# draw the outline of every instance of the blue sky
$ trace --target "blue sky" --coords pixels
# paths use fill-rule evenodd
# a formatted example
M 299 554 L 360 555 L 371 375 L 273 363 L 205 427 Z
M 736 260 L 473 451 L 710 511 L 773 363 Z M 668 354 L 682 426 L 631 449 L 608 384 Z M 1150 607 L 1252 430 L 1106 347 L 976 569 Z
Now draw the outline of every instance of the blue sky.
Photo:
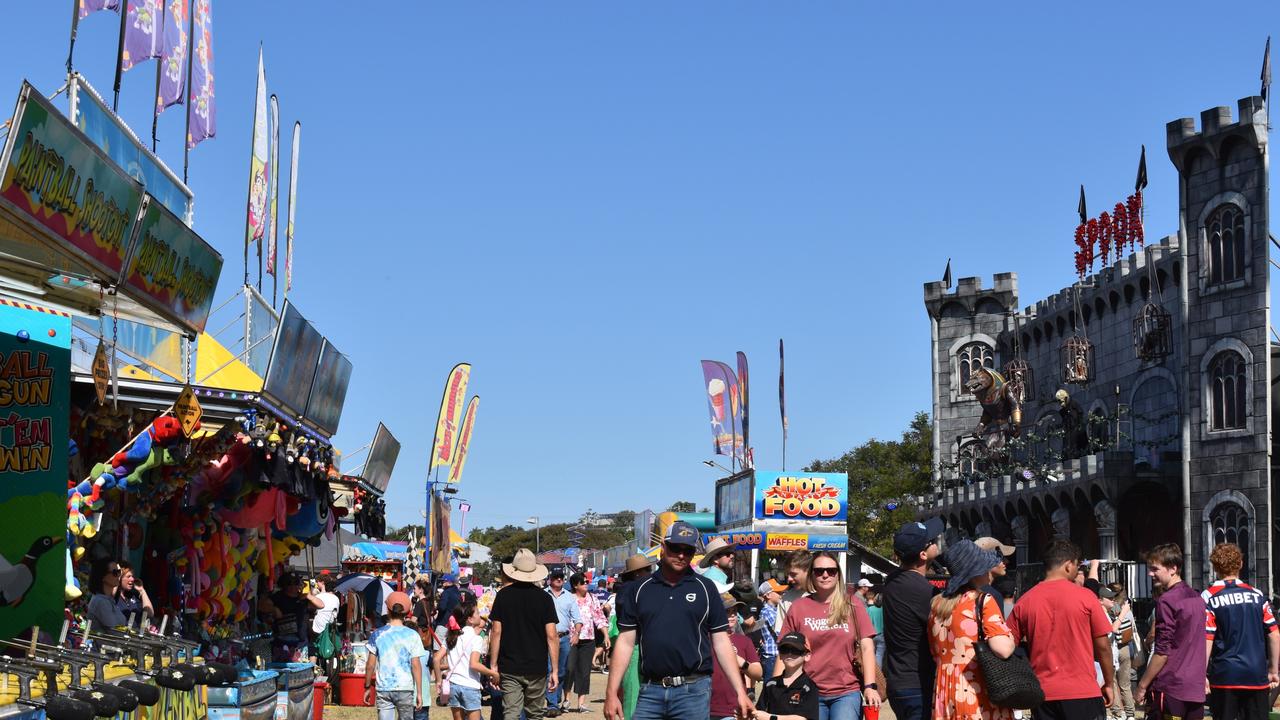
M 303 121 L 294 298 L 306 315 L 352 359 L 355 369 L 337 445 L 350 451 L 366 443 L 383 419 L 404 445 L 389 493 L 389 522 L 416 521 L 442 384 L 454 362 L 473 363 L 472 391 L 483 396 L 461 494 L 473 504 L 467 526 L 571 519 L 586 509 L 660 508 L 679 498 L 710 505 L 716 474 L 701 465 L 712 447 L 698 361 L 746 351 L 751 361 L 757 467 L 780 467 L 776 341 L 786 338 L 790 466 L 837 454 L 871 437 L 893 438 L 930 402 L 928 341 L 921 283 L 939 278 L 949 256 L 957 277 L 1017 271 L 1023 305 L 1071 283 L 1077 185 L 1085 183 L 1094 214 L 1131 192 L 1140 143 L 1149 147 L 1148 238 L 1176 231 L 1176 175 L 1165 154 L 1165 122 L 1257 93 L 1263 43 L 1280 15 L 1271 4 L 1251 5 L 1247 21 L 1188 3 L 877 4 L 848 2 L 549 3 L 269 3 L 214 0 L 218 135 L 192 152 L 191 185 L 197 195 L 196 228 L 226 256 L 219 301 L 239 283 L 257 47 L 265 47 L 269 90 L 280 95 L 283 135 L 295 119 Z M 62 82 L 70 2 L 43 0 L 9 7 L 0 52 L 0 92 L 16 94 L 24 77 L 49 94 Z M 117 16 L 100 12 L 81 23 L 75 65 L 105 94 L 112 84 Z M 154 66 L 148 63 L 125 75 L 121 112 L 142 136 L 148 132 Z M 182 110 L 160 117 L 161 157 L 181 169 Z

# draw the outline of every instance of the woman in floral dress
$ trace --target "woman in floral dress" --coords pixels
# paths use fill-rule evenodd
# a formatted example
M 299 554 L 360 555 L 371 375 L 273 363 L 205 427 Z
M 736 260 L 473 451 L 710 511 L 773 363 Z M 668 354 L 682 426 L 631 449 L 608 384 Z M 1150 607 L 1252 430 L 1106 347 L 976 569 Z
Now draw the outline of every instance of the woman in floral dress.
M 985 596 L 981 619 L 976 611 L 976 603 L 981 587 L 991 585 L 991 572 L 1002 560 L 995 551 L 983 550 L 967 539 L 951 544 L 941 558 L 951 576 L 943 593 L 933 599 L 930 623 L 930 649 L 937 666 L 932 717 L 937 720 L 1012 720 L 1012 709 L 994 706 L 987 698 L 984 679 L 975 652 L 980 621 L 990 649 L 1000 657 L 1008 658 L 1016 648 L 1011 632 L 1006 626 L 997 603 L 989 596 Z

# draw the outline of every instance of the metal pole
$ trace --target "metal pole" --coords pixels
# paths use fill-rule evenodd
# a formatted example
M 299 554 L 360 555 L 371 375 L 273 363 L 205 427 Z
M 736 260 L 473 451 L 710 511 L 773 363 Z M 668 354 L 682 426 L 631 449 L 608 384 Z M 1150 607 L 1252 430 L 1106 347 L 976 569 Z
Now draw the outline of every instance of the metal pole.
M 114 78 L 112 111 L 117 113 L 123 68 L 123 48 L 126 31 L 126 27 L 130 0 L 122 0 L 120 8 L 120 21 L 115 74 Z
M 183 92 L 185 96 L 184 109 L 185 120 L 183 137 L 182 141 L 184 150 L 183 163 L 183 181 L 184 185 L 188 183 L 190 117 L 193 104 L 192 99 L 193 95 L 191 85 L 192 79 L 194 39 L 194 22 L 199 0 L 192 0 L 189 9 L 188 41 L 186 58 L 187 66 L 186 81 Z
M 73 75 L 73 60 L 74 48 L 78 27 L 80 0 L 72 0 L 73 10 L 68 57 L 66 67 L 68 76 Z

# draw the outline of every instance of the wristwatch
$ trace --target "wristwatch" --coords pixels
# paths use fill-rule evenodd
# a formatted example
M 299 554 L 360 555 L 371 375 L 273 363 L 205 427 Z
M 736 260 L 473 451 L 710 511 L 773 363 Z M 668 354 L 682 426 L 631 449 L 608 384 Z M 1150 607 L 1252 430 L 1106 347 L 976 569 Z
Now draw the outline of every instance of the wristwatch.
M 869 690 L 878 690 L 878 683 L 874 682 L 864 684 L 864 689 Z
M 769 716 L 769 720 L 778 720 L 778 716 L 775 714 L 770 714 Z

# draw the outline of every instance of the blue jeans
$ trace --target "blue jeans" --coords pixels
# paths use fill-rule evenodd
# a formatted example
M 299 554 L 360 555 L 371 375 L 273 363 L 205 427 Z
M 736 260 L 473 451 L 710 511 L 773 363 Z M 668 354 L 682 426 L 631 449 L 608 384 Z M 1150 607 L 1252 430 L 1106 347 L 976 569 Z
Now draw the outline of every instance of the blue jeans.
M 921 689 L 917 688 L 895 691 L 890 687 L 888 700 L 897 720 L 924 720 L 932 715 L 932 708 L 926 709 L 924 704 L 925 700 Z
M 860 720 L 861 714 L 862 697 L 860 692 L 855 691 L 847 694 L 825 697 L 819 695 L 819 720 Z
M 568 674 L 570 642 L 568 634 L 559 637 L 558 678 L 557 688 L 553 691 L 548 691 L 546 695 L 548 707 L 558 707 L 563 697 L 563 686 Z M 550 662 L 548 662 L 548 674 L 550 674 Z
M 636 708 L 630 720 L 707 720 L 710 712 L 711 677 L 704 677 L 678 687 L 665 687 L 658 683 L 641 682 Z
M 378 720 L 412 720 L 414 711 L 415 693 L 411 690 L 405 691 L 376 691 L 376 704 Z

